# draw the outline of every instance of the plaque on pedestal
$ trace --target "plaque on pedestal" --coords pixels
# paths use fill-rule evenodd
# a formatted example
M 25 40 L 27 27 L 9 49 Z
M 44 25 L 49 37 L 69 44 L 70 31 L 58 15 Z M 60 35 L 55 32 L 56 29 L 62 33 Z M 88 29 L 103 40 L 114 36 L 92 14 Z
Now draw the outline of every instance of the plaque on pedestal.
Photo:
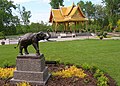
M 45 67 L 45 59 L 43 54 L 42 54 L 38 56 L 37 56 L 34 54 L 30 54 L 26 55 L 18 55 L 16 61 L 16 70 L 14 71 L 14 75 L 12 79 L 11 78 L 11 82 L 13 82 L 17 83 L 25 81 L 31 84 L 36 85 L 45 85 L 47 81 L 50 76 L 49 72 L 48 74 L 48 69 L 49 68 Z

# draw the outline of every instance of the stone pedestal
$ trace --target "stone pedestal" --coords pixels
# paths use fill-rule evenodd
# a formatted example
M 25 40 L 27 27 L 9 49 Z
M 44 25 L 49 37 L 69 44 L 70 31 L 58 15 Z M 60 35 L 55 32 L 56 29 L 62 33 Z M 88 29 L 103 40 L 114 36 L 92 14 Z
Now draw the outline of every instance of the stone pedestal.
M 48 69 L 49 68 L 45 67 L 45 59 L 43 54 L 42 54 L 38 56 L 34 55 L 35 54 L 31 54 L 29 55 L 19 55 L 17 56 L 16 65 L 16 71 L 14 71 L 14 75 L 12 79 L 11 78 L 11 82 L 12 82 L 16 83 L 25 81 L 30 83 L 34 85 L 45 85 L 45 84 L 50 76 L 49 72 L 48 74 Z

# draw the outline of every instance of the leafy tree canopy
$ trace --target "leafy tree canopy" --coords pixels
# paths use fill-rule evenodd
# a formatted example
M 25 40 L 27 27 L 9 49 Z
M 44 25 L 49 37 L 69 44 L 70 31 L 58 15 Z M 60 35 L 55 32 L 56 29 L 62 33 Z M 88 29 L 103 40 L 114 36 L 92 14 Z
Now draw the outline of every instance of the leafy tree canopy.
M 17 20 L 18 20 L 18 17 L 17 16 L 13 16 L 12 13 L 12 9 L 16 9 L 16 7 L 13 3 L 12 1 L 2 0 L 0 0 L 0 32 L 5 30 L 6 29 L 11 26 L 14 26 L 15 25 Z
M 51 7 L 55 9 L 58 9 L 60 7 L 58 6 L 63 6 L 63 4 L 64 0 L 51 0 L 50 3 Z
M 30 21 L 29 19 L 31 16 L 31 11 L 26 11 L 26 9 L 23 5 L 22 9 L 19 4 L 17 5 L 18 11 L 19 15 L 20 13 L 21 22 L 25 25 L 29 25 Z

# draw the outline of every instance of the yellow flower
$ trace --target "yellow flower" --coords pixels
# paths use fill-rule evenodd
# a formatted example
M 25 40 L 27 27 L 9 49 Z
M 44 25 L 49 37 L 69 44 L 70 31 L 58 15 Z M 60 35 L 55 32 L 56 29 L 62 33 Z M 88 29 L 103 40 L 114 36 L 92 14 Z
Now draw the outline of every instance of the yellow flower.
M 59 71 L 52 74 L 55 76 L 62 76 L 63 78 L 67 77 L 71 77 L 75 76 L 80 78 L 84 78 L 86 75 L 82 69 L 79 69 L 75 66 L 70 66 L 70 68 L 66 67 L 68 68 L 65 68 L 65 70 Z
M 5 79 L 13 77 L 13 73 L 15 69 L 16 68 L 0 68 L 0 77 L 1 79 Z
M 17 86 L 29 86 L 31 85 L 27 82 L 20 82 L 22 83 L 17 83 Z

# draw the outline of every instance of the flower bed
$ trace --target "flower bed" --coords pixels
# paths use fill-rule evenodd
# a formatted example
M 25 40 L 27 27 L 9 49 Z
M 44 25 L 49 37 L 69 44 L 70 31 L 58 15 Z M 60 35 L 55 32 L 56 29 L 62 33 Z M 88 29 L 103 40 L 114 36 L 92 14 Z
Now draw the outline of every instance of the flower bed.
M 116 86 L 116 83 L 115 82 L 111 77 L 100 70 L 98 68 L 90 66 L 86 64 L 82 65 L 82 67 L 77 67 L 73 65 L 56 64 L 47 64 L 49 72 L 51 72 L 52 75 L 46 84 L 46 86 Z M 6 84 L 8 86 L 16 86 L 16 85 L 11 84 L 9 83 L 10 79 L 13 75 L 13 70 L 14 72 L 15 68 L 0 68 L 0 86 L 4 86 Z M 21 83 L 18 83 L 17 86 L 18 86 L 22 86 L 20 85 L 23 84 L 26 86 L 30 86 L 30 84 L 25 82 Z

